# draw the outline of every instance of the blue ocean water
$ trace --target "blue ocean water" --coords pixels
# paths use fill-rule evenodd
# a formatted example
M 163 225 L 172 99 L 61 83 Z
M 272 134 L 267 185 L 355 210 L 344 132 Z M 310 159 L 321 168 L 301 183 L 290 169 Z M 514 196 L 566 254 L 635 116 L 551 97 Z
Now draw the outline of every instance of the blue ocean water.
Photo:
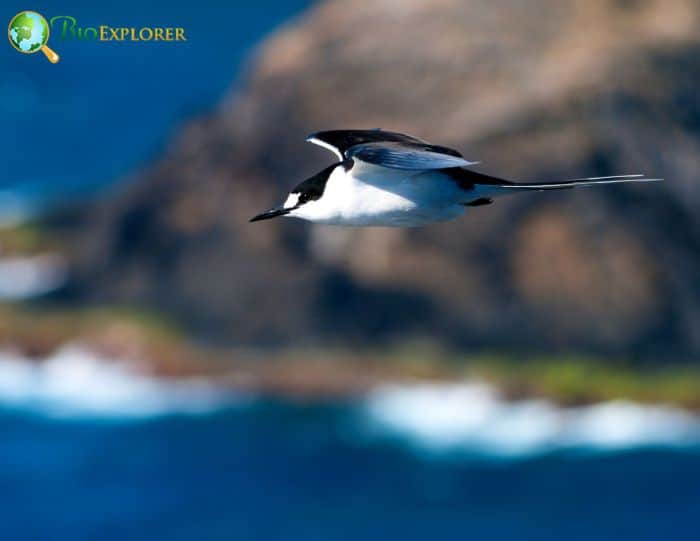
M 482 540 L 697 540 L 700 511 L 700 454 L 687 450 L 643 449 L 611 453 L 551 453 L 509 460 L 457 453 L 425 454 L 397 439 L 359 437 L 355 404 L 342 402 L 310 405 L 275 401 L 257 401 L 244 407 L 237 405 L 198 415 L 168 415 L 137 419 L 50 418 L 15 409 L 0 409 L 0 538 L 18 540 L 144 539 L 367 540 Z
M 242 67 L 256 44 L 268 33 L 306 7 L 309 0 L 274 0 L 263 2 L 207 2 L 204 6 L 181 1 L 154 3 L 126 0 L 115 3 L 74 0 L 35 6 L 15 0 L 1 4 L 7 21 L 19 11 L 31 8 L 39 11 L 47 18 L 63 15 L 75 17 L 80 27 L 117 26 L 163 26 L 184 27 L 187 41 L 176 43 L 87 42 L 61 39 L 60 32 L 54 27 L 48 43 L 61 57 L 59 64 L 51 65 L 41 53 L 30 55 L 20 54 L 7 43 L 0 47 L 0 63 L 3 75 L 0 79 L 0 148 L 0 211 L 13 212 L 13 206 L 33 208 L 93 193 L 145 166 L 163 151 L 169 140 L 187 120 L 212 109 L 239 76 Z

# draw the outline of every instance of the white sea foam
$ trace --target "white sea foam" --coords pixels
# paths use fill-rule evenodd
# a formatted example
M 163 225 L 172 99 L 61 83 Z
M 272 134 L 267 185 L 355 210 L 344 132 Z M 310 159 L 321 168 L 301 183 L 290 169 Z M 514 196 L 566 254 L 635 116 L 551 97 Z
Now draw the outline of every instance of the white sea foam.
M 0 259 L 0 300 L 11 300 L 24 299 L 51 291 L 62 284 L 66 274 L 64 261 L 58 256 L 49 254 L 21 257 L 8 257 Z
M 0 352 L 0 406 L 23 410 L 50 417 L 135 419 L 174 414 L 198 414 L 207 413 L 242 401 L 231 393 L 202 379 L 170 380 L 156 378 L 136 371 L 133 366 L 118 360 L 101 358 L 83 347 L 68 344 L 45 360 L 37 362 L 9 352 Z
M 647 447 L 687 447 L 700 445 L 700 417 L 670 406 L 652 406 L 623 401 L 616 401 L 566 409 L 544 400 L 505 401 L 493 387 L 483 383 L 473 382 L 460 384 L 403 386 L 391 385 L 381 387 L 370 393 L 365 404 L 365 412 L 374 428 L 373 434 L 398 436 L 411 442 L 422 449 L 435 452 L 460 451 L 486 455 L 508 457 L 528 456 L 555 451 L 579 450 L 600 451 L 613 451 Z
M 397 437 L 422 450 L 436 453 L 461 452 L 486 456 L 518 458 L 556 451 L 579 450 L 605 452 L 657 446 L 670 447 L 700 448 L 700 417 L 683 410 L 667 406 L 654 406 L 618 401 L 572 408 L 560 407 L 546 400 L 507 401 L 491 386 L 476 381 L 458 384 L 385 385 L 371 391 L 360 405 L 364 429 L 370 427 L 369 435 L 380 440 Z M 0 351 L 0 408 L 24 411 L 51 418 L 137 420 L 176 414 L 206 414 L 226 408 L 248 404 L 251 400 L 204 379 L 161 379 L 138 371 L 132 363 L 101 357 L 79 345 L 67 345 L 42 361 L 34 361 L 8 351 Z

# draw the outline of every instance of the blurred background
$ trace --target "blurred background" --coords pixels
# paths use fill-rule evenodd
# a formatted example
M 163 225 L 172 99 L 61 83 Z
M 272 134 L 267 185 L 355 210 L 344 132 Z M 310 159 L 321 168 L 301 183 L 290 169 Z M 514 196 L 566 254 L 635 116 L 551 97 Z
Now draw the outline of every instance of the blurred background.
M 62 57 L 58 65 L 2 46 L 0 192 L 0 533 L 2 539 L 484 539 L 619 540 L 696 539 L 700 500 L 700 122 L 700 5 L 694 0 L 358 0 L 170 3 L 166 8 L 125 0 L 118 7 L 80 0 L 30 7 L 11 0 L 3 11 L 7 20 L 23 9 L 76 17 L 79 26 L 184 26 L 186 43 L 89 42 L 63 39 L 54 28 L 49 44 Z M 335 160 L 327 151 L 304 142 L 306 134 L 325 128 L 379 128 L 403 132 L 458 149 L 488 174 L 526 181 L 644 172 L 664 183 L 525 195 L 471 210 L 460 220 L 419 229 L 342 229 L 287 220 L 248 224 L 249 217 L 277 203 L 289 188 Z

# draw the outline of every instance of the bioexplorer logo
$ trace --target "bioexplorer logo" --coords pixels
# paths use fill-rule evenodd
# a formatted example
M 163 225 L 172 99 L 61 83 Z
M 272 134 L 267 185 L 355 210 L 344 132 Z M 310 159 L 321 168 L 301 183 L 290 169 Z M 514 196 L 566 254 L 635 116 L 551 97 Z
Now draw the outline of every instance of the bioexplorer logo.
M 104 25 L 81 27 L 75 17 L 61 15 L 50 18 L 51 27 L 60 40 L 67 40 L 74 39 L 86 41 L 147 42 L 155 41 L 160 42 L 173 42 L 186 41 L 185 31 L 184 27 L 115 27 Z
M 187 40 L 184 27 L 120 27 L 107 25 L 81 26 L 75 17 L 62 15 L 52 17 L 49 22 L 39 13 L 32 11 L 24 11 L 19 13 L 12 18 L 8 27 L 8 37 L 12 46 L 20 52 L 29 54 L 41 51 L 45 54 L 49 61 L 55 64 L 59 61 L 60 56 L 46 45 L 52 32 L 55 40 L 64 41 L 71 40 L 101 42 L 181 42 Z

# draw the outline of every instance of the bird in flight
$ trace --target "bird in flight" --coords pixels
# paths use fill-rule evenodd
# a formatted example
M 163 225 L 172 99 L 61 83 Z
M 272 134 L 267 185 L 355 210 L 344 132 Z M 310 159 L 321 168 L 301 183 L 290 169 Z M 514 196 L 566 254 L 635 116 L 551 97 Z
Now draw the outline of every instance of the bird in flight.
M 550 183 L 516 183 L 476 172 L 468 168 L 479 162 L 468 162 L 457 150 L 431 144 L 409 135 L 376 129 L 372 130 L 336 130 L 316 132 L 308 137 L 307 141 L 332 151 L 340 160 L 297 185 L 281 206 L 271 209 L 252 218 L 252 222 L 283 216 L 300 218 L 316 223 L 347 226 L 373 226 L 412 227 L 450 220 L 462 215 L 467 208 L 492 204 L 494 197 L 521 192 L 564 189 L 583 186 L 631 182 L 645 182 L 659 180 L 636 174 L 583 178 Z

